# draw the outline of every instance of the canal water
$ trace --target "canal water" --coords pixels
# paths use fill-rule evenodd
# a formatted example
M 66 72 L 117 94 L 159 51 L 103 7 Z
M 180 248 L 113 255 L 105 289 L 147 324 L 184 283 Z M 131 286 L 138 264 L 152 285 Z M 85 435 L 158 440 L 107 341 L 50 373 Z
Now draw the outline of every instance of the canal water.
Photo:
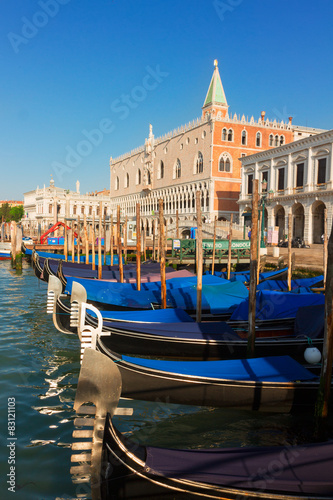
M 0 498 L 20 500 L 67 500 L 90 498 L 82 494 L 82 489 L 72 483 L 69 471 L 74 414 L 73 405 L 79 371 L 79 344 L 76 337 L 61 334 L 54 328 L 51 317 L 46 314 L 46 301 L 47 285 L 36 278 L 29 264 L 24 262 L 23 274 L 18 275 L 10 267 L 10 262 L 2 261 L 0 265 L 0 307 L 1 341 L 0 345 L 1 449 L 0 461 L 1 479 Z M 201 448 L 255 445 L 277 445 L 290 446 L 308 441 L 312 431 L 312 417 L 267 414 L 154 403 L 127 401 L 123 404 L 134 408 L 133 417 L 118 418 L 119 428 L 141 442 L 157 446 Z

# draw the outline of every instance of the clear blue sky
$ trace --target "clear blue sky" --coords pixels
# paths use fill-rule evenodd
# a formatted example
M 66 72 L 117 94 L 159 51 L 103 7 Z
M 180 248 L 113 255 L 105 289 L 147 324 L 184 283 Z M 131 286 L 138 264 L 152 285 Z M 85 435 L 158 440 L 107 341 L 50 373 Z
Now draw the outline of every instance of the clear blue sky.
M 75 181 L 79 179 L 81 193 L 109 188 L 109 160 L 143 144 L 151 122 L 157 137 L 199 116 L 213 71 L 213 62 L 216 57 L 230 110 L 234 113 L 258 117 L 264 109 L 268 118 L 287 119 L 291 114 L 296 124 L 332 129 L 333 122 L 332 90 L 333 86 L 332 35 L 333 4 L 331 0 L 276 1 L 268 0 L 80 0 L 16 0 L 12 2 L 2 2 L 0 21 L 1 49 L 0 56 L 1 78 L 0 107 L 0 199 L 23 199 L 24 192 L 49 183 L 51 173 L 57 186 L 75 190 Z

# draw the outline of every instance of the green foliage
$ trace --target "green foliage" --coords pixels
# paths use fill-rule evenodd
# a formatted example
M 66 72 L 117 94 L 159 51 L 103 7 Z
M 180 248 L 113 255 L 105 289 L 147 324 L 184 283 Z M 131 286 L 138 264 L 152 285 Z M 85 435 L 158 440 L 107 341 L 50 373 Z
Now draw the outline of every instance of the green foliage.
M 10 214 L 11 220 L 18 222 L 23 218 L 24 214 L 24 210 L 23 205 L 17 205 L 19 206 L 12 207 L 10 211 Z
M 0 223 L 2 220 L 2 216 L 5 222 L 7 222 L 14 221 L 19 222 L 22 218 L 24 214 L 24 210 L 23 205 L 16 206 L 11 208 L 8 203 L 4 203 L 0 208 Z

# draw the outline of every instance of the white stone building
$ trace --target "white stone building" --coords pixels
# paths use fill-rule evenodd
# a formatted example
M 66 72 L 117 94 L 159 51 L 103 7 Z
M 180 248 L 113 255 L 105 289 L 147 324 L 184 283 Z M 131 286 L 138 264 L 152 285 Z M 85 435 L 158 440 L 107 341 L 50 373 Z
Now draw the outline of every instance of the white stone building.
M 239 201 L 240 219 L 244 219 L 241 214 L 251 209 L 252 187 L 253 179 L 259 179 L 259 191 L 262 203 L 264 197 L 264 227 L 279 227 L 279 239 L 283 239 L 287 233 L 288 225 L 288 215 L 291 211 L 293 219 L 292 230 L 292 238 L 301 237 L 307 244 L 320 243 L 324 228 L 324 210 L 327 209 L 327 216 L 328 232 L 331 232 L 333 212 L 333 129 L 279 147 L 242 158 L 242 176 L 241 191 Z
M 85 214 L 88 220 L 92 220 L 93 213 L 97 218 L 99 215 L 99 203 L 103 202 L 103 215 L 110 215 L 110 196 L 108 191 L 92 193 L 80 194 L 80 184 L 77 180 L 76 187 L 76 192 L 55 187 L 52 177 L 49 186 L 24 193 L 24 208 L 25 214 L 22 220 L 23 228 L 26 234 L 36 234 L 39 224 L 41 229 L 42 233 L 58 221 L 62 221 L 66 218 L 78 219 L 79 216 L 82 222 Z

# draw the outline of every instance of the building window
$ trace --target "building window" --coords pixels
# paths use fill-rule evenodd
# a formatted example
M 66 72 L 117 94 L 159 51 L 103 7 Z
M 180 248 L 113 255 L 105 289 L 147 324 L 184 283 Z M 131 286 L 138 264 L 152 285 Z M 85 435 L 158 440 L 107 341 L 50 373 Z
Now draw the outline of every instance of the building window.
M 75 204 L 73 207 L 73 215 L 76 215 L 77 211 L 77 208 Z
M 241 144 L 243 145 L 247 145 L 247 134 L 246 130 L 243 130 L 241 136 Z
M 52 209 L 53 205 L 51 204 L 49 204 L 49 214 L 52 214 Z
M 124 187 L 127 188 L 129 187 L 129 174 L 127 173 L 124 180 Z
M 147 170 L 147 185 L 150 185 L 151 183 L 151 175 L 149 170 Z
M 285 138 L 282 134 L 280 137 L 280 146 L 284 145 L 285 143 Z
M 229 142 L 233 142 L 233 130 L 231 129 L 228 130 L 228 135 L 227 139 Z
M 296 187 L 303 187 L 304 183 L 304 163 L 300 163 L 296 165 Z
M 269 146 L 273 146 L 274 144 L 274 138 L 273 134 L 270 134 L 269 139 Z
M 84 210 L 85 212 L 84 207 L 84 206 L 81 206 L 81 215 L 84 215 Z
M 262 136 L 260 132 L 257 132 L 256 135 L 256 147 L 261 147 L 262 143 Z
M 184 149 L 183 148 L 183 143 L 181 143 L 180 146 L 180 150 Z
M 275 137 L 275 145 L 274 143 L 275 147 L 277 147 L 279 146 L 279 137 L 277 134 Z
M 187 138 L 186 141 L 187 146 L 190 142 L 190 138 Z
M 160 161 L 158 171 L 158 179 L 163 179 L 164 177 L 164 165 L 163 161 Z
M 241 153 L 241 157 L 246 157 L 246 153 Z
M 206 133 L 205 129 L 202 133 L 202 138 L 205 138 L 206 137 Z
M 326 158 L 323 158 L 318 160 L 318 167 L 317 184 L 324 184 L 326 181 Z
M 198 144 L 198 138 L 195 138 L 195 144 Z
M 262 193 L 263 193 L 267 192 L 268 182 L 268 171 L 263 171 L 261 177 L 261 189 Z
M 115 180 L 115 190 L 119 190 L 119 177 L 117 176 Z
M 139 185 L 141 184 L 141 171 L 139 168 L 137 171 L 136 180 L 136 184 Z
M 222 133 L 222 140 L 225 141 L 227 140 L 227 129 L 225 128 L 223 128 Z
M 89 206 L 89 215 L 92 215 L 92 206 Z
M 251 175 L 248 175 L 247 184 L 247 194 L 252 194 L 253 192 L 253 174 L 249 174 Z
M 201 152 L 199 150 L 196 160 L 196 165 L 195 172 L 196 174 L 204 172 L 203 171 L 203 156 Z
M 179 179 L 181 176 L 181 163 L 179 159 L 178 158 L 175 164 L 174 175 L 174 179 Z
M 230 158 L 226 155 L 222 156 L 221 156 L 219 160 L 219 164 L 218 168 L 219 172 L 231 172 L 231 162 Z
M 285 184 L 284 185 L 285 172 L 285 168 L 281 168 L 279 169 L 278 170 L 278 191 L 280 191 L 284 190 Z

